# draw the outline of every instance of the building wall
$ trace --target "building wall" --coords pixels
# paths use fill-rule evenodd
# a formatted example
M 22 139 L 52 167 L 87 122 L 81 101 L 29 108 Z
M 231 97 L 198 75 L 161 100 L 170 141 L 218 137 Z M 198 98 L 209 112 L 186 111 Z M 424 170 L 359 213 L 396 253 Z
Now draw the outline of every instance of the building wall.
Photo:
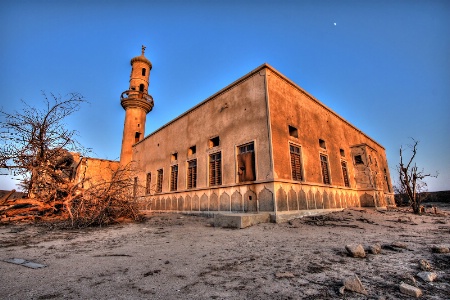
M 133 158 L 138 175 L 138 184 L 145 187 L 147 173 L 151 173 L 151 195 L 155 194 L 157 179 L 157 169 L 163 169 L 162 195 L 170 192 L 170 176 L 171 166 L 178 165 L 178 178 L 177 191 L 179 192 L 187 189 L 187 162 L 192 159 L 197 159 L 197 189 L 209 188 L 208 171 L 209 155 L 220 151 L 222 156 L 222 187 L 238 184 L 236 153 L 237 146 L 254 141 L 256 162 L 256 181 L 266 180 L 272 178 L 270 162 L 264 79 L 257 71 L 249 74 L 217 93 L 187 112 L 148 136 L 133 147 Z M 211 148 L 208 140 L 218 136 L 220 140 L 219 146 Z M 188 156 L 188 148 L 196 145 L 196 153 Z M 174 153 L 178 154 L 174 161 Z
M 391 183 L 384 148 L 319 102 L 280 74 L 269 69 L 267 73 L 269 106 L 270 106 L 270 119 L 272 134 L 274 165 L 274 174 L 275 180 L 288 181 L 292 179 L 289 143 L 300 146 L 303 171 L 303 183 L 311 184 L 319 186 L 328 186 L 343 189 L 358 189 L 365 192 L 370 191 L 372 196 L 375 197 L 375 190 L 390 194 Z M 323 184 L 322 169 L 319 155 L 325 155 L 327 159 L 331 184 Z M 356 166 L 354 161 L 355 145 L 365 145 L 361 149 L 364 159 L 364 164 Z M 346 161 L 349 178 L 350 187 L 345 187 L 341 161 Z M 289 130 L 290 125 L 298 130 L 298 137 L 291 136 Z M 325 142 L 325 149 L 320 146 L 319 139 Z M 376 184 L 365 184 L 373 179 Z M 385 199 L 384 195 L 376 197 Z M 371 163 L 367 158 L 370 154 Z M 387 177 L 383 176 L 386 169 Z M 342 148 L 344 156 L 340 153 Z
M 118 170 L 119 166 L 119 162 L 103 159 L 94 158 L 86 157 L 80 157 L 79 154 L 74 154 L 74 158 L 76 163 L 76 171 L 75 182 L 82 182 L 82 188 L 88 188 L 93 185 L 106 182 L 110 182 L 114 173 Z
M 147 173 L 151 174 L 151 189 L 149 194 L 142 187 L 138 200 L 143 209 L 167 211 L 226 211 L 230 212 L 251 211 L 267 211 L 279 213 L 310 212 L 364 205 L 373 206 L 385 206 L 394 202 L 384 179 L 386 178 L 390 187 L 390 176 L 382 173 L 384 169 L 388 170 L 384 148 L 316 100 L 269 66 L 264 64 L 145 138 L 133 147 L 133 157 L 138 176 L 138 184 L 145 188 Z M 256 169 L 256 181 L 239 183 L 237 160 L 237 146 L 253 141 L 255 145 Z M 218 151 L 222 152 L 222 185 L 210 186 L 208 180 L 208 165 L 209 155 Z M 300 146 L 303 181 L 292 181 L 289 143 Z M 197 188 L 187 190 L 187 161 L 197 158 Z M 331 184 L 323 184 L 320 155 L 326 155 Z M 170 191 L 170 171 L 173 164 L 178 166 L 177 191 Z M 161 192 L 155 193 L 157 169 L 163 169 L 164 177 Z M 344 185 L 341 161 L 346 161 L 350 187 Z M 210 148 L 207 141 L 217 135 L 221 139 L 218 147 Z M 361 151 L 364 163 L 356 165 L 353 157 Z M 288 126 L 298 129 L 298 137 L 293 137 Z M 196 145 L 195 155 L 188 156 L 188 148 Z M 319 145 L 319 139 L 325 141 L 325 149 Z

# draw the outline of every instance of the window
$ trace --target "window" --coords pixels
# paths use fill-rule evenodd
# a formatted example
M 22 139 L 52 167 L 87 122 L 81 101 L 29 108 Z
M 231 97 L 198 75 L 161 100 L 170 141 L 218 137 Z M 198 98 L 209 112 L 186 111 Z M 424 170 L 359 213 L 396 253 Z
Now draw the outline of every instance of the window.
M 157 182 L 156 191 L 157 193 L 161 193 L 162 191 L 163 173 L 163 169 L 159 169 L 157 172 Z
M 256 180 L 255 167 L 255 160 L 254 143 L 252 142 L 244 145 L 238 146 L 238 156 L 237 154 L 238 170 L 239 182 L 252 181 Z
M 303 180 L 302 174 L 301 155 L 300 147 L 292 145 L 290 145 L 290 154 L 291 164 L 292 180 L 301 181 Z
M 343 174 L 344 183 L 345 187 L 350 187 L 348 174 L 347 165 L 345 161 L 341 161 L 341 165 Z
M 191 146 L 188 150 L 188 156 L 194 155 L 196 152 L 196 146 L 194 145 L 195 146 Z
M 345 157 L 345 151 L 342 149 L 340 149 L 340 153 L 341 157 Z
M 369 156 L 369 161 L 371 165 L 372 163 L 372 159 L 370 154 Z
M 139 142 L 140 138 L 140 132 L 136 132 L 135 135 L 135 143 Z
M 388 191 L 390 194 L 391 190 L 389 183 L 389 179 L 388 178 L 386 169 L 384 169 L 384 176 L 385 182 L 387 186 Z
M 178 172 L 178 165 L 173 165 L 171 168 L 171 172 L 170 189 L 171 191 L 175 191 L 177 190 Z
M 363 160 L 362 159 L 361 155 L 356 155 L 354 156 L 355 162 L 356 165 L 360 164 L 364 164 Z
M 211 148 L 219 146 L 220 142 L 220 140 L 218 136 L 217 137 L 211 138 L 209 141 L 209 148 Z
M 133 192 L 133 198 L 135 199 L 137 195 L 138 183 L 138 177 L 134 177 Z
M 171 161 L 177 161 L 178 157 L 178 153 L 176 152 L 172 154 L 171 155 Z
M 319 140 L 319 146 L 324 149 L 326 149 L 326 145 L 324 140 L 320 139 Z
M 144 68 L 142 68 L 142 76 L 145 76 L 146 74 L 146 69 Z
M 298 132 L 297 128 L 294 127 L 289 125 L 288 127 L 289 131 L 289 135 L 292 137 L 298 138 Z
M 151 173 L 147 173 L 146 178 L 146 193 L 147 195 L 151 193 Z
M 192 161 L 188 161 L 188 169 L 187 184 L 187 188 L 189 189 L 196 188 L 197 170 L 197 160 L 190 160 Z
M 139 86 L 139 90 L 140 92 L 144 92 L 144 84 L 140 84 Z
M 211 154 L 209 158 L 209 182 L 210 186 L 219 185 L 223 184 L 222 183 L 221 172 L 221 152 L 216 152 L 218 153 Z
M 324 184 L 330 184 L 330 179 L 328 165 L 328 161 L 327 156 L 323 155 L 320 155 L 321 165 L 323 181 Z

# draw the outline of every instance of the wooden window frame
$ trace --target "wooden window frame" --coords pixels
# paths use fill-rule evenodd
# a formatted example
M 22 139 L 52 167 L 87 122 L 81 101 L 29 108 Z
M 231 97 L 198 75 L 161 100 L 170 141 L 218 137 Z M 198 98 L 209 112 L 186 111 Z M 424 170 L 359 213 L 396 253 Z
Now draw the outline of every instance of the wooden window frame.
M 209 186 L 215 186 L 222 185 L 222 166 L 221 164 L 222 160 L 222 156 L 220 150 L 219 152 L 211 153 L 209 156 L 209 181 Z
M 146 174 L 146 193 L 148 196 L 151 192 L 151 172 L 150 172 Z
M 255 149 L 255 145 L 254 141 L 253 141 L 237 146 L 237 167 L 238 183 L 256 181 L 256 164 Z
M 304 181 L 303 172 L 303 168 L 301 150 L 301 146 L 289 143 L 289 148 L 290 157 L 291 173 L 291 179 L 295 181 L 300 181 L 300 182 Z
M 170 186 L 170 191 L 177 191 L 177 190 L 178 184 L 177 186 L 178 180 L 178 165 L 176 164 L 171 166 Z
M 162 189 L 163 183 L 164 174 L 163 169 L 159 169 L 157 172 L 157 180 L 156 193 L 162 193 Z
M 345 187 L 350 187 L 350 183 L 349 179 L 348 172 L 347 162 L 342 160 L 341 163 L 342 172 L 343 176 L 344 184 Z
M 331 185 L 331 177 L 329 167 L 328 156 L 323 154 L 320 154 L 320 161 L 321 167 L 322 179 L 324 184 Z
M 189 160 L 187 163 L 187 189 L 192 189 L 197 187 L 197 159 L 192 159 L 194 160 Z

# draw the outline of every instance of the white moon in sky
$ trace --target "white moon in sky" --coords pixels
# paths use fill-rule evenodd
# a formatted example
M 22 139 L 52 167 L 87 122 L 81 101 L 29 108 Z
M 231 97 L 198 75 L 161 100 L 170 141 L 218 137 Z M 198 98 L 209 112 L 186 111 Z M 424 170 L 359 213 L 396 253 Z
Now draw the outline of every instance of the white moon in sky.
M 336 24 L 338 23 L 334 23 L 334 26 L 338 25 Z

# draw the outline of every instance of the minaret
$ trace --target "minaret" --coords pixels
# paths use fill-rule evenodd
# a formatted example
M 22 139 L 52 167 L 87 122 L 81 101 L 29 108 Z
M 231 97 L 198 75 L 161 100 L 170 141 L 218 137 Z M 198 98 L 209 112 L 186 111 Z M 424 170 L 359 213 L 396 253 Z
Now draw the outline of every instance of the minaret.
M 125 111 L 125 117 L 121 152 L 120 159 L 120 163 L 123 167 L 132 161 L 132 146 L 144 138 L 145 130 L 146 114 L 150 112 L 154 105 L 153 98 L 148 93 L 149 80 L 150 70 L 153 68 L 151 63 L 144 55 L 146 46 L 142 46 L 142 55 L 132 58 L 130 63 L 132 67 L 130 78 L 129 90 L 125 91 L 121 94 L 121 104 Z

